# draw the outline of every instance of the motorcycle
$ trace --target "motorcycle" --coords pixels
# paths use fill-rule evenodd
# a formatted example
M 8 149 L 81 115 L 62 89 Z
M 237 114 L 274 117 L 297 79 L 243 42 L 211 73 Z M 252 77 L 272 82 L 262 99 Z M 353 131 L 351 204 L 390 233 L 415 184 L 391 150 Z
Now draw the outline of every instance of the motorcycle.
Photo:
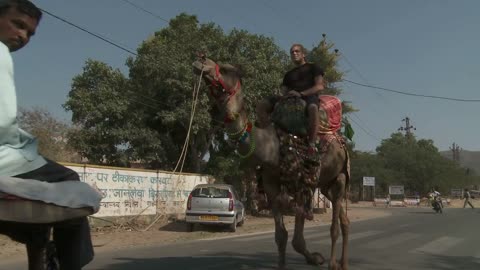
M 437 213 L 443 213 L 442 208 L 443 210 L 443 205 L 442 200 L 439 194 L 430 193 L 429 197 L 431 204 L 433 210 Z

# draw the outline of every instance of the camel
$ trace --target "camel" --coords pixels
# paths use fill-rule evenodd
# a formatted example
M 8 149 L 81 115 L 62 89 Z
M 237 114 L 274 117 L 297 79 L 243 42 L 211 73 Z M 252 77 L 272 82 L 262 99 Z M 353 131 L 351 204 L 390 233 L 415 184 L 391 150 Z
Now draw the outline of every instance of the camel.
M 247 113 L 244 109 L 244 96 L 242 92 L 241 77 L 237 69 L 231 65 L 225 64 L 220 65 L 212 60 L 203 56 L 193 63 L 193 70 L 195 74 L 200 75 L 210 88 L 209 94 L 218 115 L 212 117 L 223 118 L 225 131 L 230 138 L 237 141 L 237 153 L 244 158 L 248 158 L 249 163 L 255 166 L 261 165 L 264 189 L 271 204 L 275 225 L 275 239 L 278 249 L 279 256 L 278 263 L 278 269 L 286 269 L 286 247 L 288 239 L 288 234 L 283 219 L 283 213 L 288 207 L 288 196 L 296 196 L 290 190 L 286 191 L 280 180 L 282 176 L 280 165 L 280 140 L 275 126 L 271 124 L 262 128 L 257 127 L 248 120 Z M 349 177 L 349 158 L 347 149 L 338 140 L 332 140 L 321 159 L 321 170 L 319 176 L 314 183 L 332 203 L 332 221 L 330 229 L 331 243 L 331 250 L 329 264 L 329 269 L 336 270 L 348 270 L 348 249 L 349 220 L 342 203 L 346 198 Z M 308 264 L 315 265 L 322 265 L 326 259 L 318 252 L 310 252 L 307 248 L 304 236 L 305 217 L 301 205 L 297 203 L 297 210 L 295 216 L 295 225 L 292 243 L 294 250 L 304 256 Z M 339 235 L 339 225 L 340 225 L 343 241 L 341 259 L 337 263 L 335 246 Z
M 4 234 L 10 237 L 14 241 L 25 244 L 27 252 L 29 270 L 40 270 L 59 269 L 58 261 L 55 252 L 55 248 L 52 241 L 50 241 L 51 228 L 55 224 L 88 216 L 97 212 L 101 198 L 100 193 L 95 189 L 84 183 L 42 183 L 43 187 L 49 187 L 45 189 L 40 189 L 35 180 L 28 180 L 33 183 L 31 184 L 22 179 L 0 176 L 0 234 Z M 19 181 L 21 186 L 20 190 L 29 190 L 24 198 L 19 196 L 20 193 L 15 194 L 1 188 L 7 186 L 8 181 Z M 57 193 L 60 197 L 65 195 L 61 193 L 68 185 L 72 186 L 66 190 L 75 190 L 81 188 L 78 194 L 70 194 L 66 200 L 58 199 L 47 196 L 45 193 Z M 92 199 L 94 200 L 84 205 L 72 207 L 64 206 L 69 204 L 64 202 L 72 199 L 73 198 L 87 197 L 85 201 Z M 31 190 L 40 192 L 32 194 Z M 15 185 L 9 185 L 13 187 L 10 190 L 15 189 Z M 62 201 L 60 206 L 57 202 Z M 45 201 L 41 200 L 45 197 Z

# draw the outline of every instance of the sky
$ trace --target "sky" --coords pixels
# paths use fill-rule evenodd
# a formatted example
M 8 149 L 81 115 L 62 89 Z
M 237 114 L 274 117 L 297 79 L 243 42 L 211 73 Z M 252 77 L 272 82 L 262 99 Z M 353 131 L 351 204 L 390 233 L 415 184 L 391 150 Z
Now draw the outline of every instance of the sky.
M 356 82 L 415 94 L 479 100 L 480 70 L 480 32 L 477 28 L 480 24 L 480 0 L 404 0 L 400 1 L 388 0 L 298 0 L 294 1 L 278 0 L 170 0 L 128 0 L 156 15 L 156 17 L 136 8 L 122 0 L 33 0 L 39 7 L 93 32 L 107 37 L 113 41 L 134 51 L 141 42 L 157 31 L 168 26 L 167 21 L 183 12 L 197 16 L 200 23 L 214 22 L 227 32 L 235 28 L 270 37 L 287 52 L 292 43 L 303 43 L 309 50 L 320 41 L 324 32 L 342 55 L 338 68 L 345 73 L 344 78 Z M 372 151 L 384 140 L 406 123 L 401 121 L 408 116 L 417 139 L 432 139 L 439 150 L 448 150 L 454 142 L 465 150 L 475 151 L 480 150 L 477 137 L 480 132 L 479 118 L 480 102 L 459 102 L 402 95 L 343 82 L 339 84 L 344 90 L 340 98 L 351 102 L 359 111 L 349 116 L 355 131 L 354 141 L 357 150 Z M 13 54 L 19 106 L 26 108 L 39 107 L 48 109 L 55 117 L 70 122 L 71 115 L 62 108 L 71 86 L 72 78 L 81 73 L 85 62 L 89 58 L 103 61 L 127 74 L 126 59 L 131 55 L 48 15 L 44 15 L 36 34 L 25 48 Z

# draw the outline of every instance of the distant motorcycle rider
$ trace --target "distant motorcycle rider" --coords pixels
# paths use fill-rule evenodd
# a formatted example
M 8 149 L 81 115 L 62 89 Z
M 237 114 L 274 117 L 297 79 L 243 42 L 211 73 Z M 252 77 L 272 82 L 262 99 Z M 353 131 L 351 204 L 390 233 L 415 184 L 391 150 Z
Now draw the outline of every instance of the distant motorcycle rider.
M 439 192 L 432 188 L 432 190 L 429 195 L 430 201 L 434 211 L 442 212 L 443 207 L 444 208 L 442 200 L 440 196 L 441 196 L 440 192 Z

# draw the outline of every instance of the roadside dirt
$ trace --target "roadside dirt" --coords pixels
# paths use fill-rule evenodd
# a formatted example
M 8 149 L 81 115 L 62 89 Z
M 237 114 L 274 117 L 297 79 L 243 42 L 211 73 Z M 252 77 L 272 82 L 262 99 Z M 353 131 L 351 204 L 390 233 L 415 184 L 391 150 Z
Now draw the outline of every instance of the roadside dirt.
M 274 222 L 272 217 L 268 216 L 259 217 L 247 216 L 244 225 L 238 228 L 235 233 L 228 232 L 224 227 L 218 227 L 196 226 L 194 232 L 186 232 L 186 224 L 182 221 L 160 221 L 153 226 L 147 231 L 141 231 L 148 226 L 133 226 L 125 228 L 104 227 L 92 229 L 92 238 L 96 252 L 127 248 L 137 246 L 144 246 L 173 243 L 198 239 L 218 237 L 222 237 L 274 230 Z M 352 222 L 367 219 L 381 217 L 389 215 L 383 208 L 367 208 L 361 204 L 350 204 L 348 211 L 348 216 Z M 0 260 L 5 259 L 11 259 L 25 257 L 26 253 L 24 245 L 12 241 L 6 237 L 0 234 Z M 314 221 L 307 221 L 305 226 L 311 226 L 325 224 L 329 224 L 331 219 L 331 212 L 329 211 L 325 214 L 315 214 Z M 287 228 L 293 228 L 294 224 L 294 216 L 285 216 L 284 219 Z

